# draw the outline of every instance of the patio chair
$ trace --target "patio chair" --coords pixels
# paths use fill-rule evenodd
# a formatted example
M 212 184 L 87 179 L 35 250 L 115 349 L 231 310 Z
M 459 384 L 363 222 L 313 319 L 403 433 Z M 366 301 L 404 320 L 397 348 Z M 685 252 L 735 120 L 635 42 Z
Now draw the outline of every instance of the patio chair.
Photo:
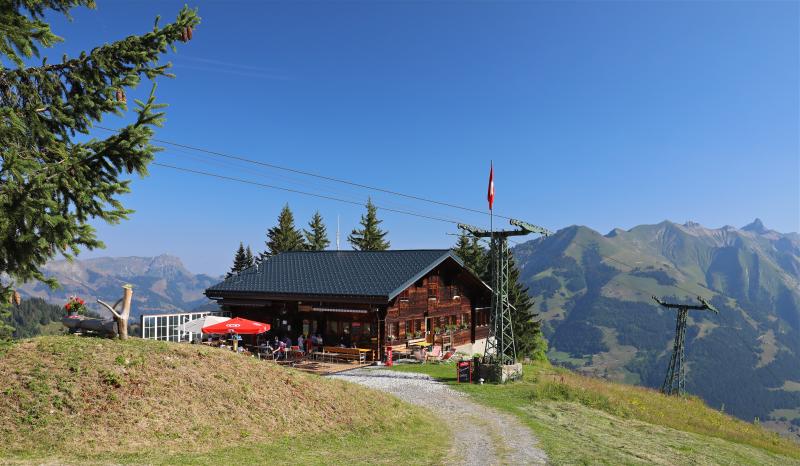
M 426 354 L 425 355 L 425 360 L 426 362 L 430 360 L 437 361 L 439 361 L 442 357 L 442 347 L 438 345 L 434 345 L 431 351 Z
M 293 361 L 300 361 L 304 359 L 305 355 L 304 351 L 301 350 L 300 346 L 295 345 L 290 347 L 290 353 Z

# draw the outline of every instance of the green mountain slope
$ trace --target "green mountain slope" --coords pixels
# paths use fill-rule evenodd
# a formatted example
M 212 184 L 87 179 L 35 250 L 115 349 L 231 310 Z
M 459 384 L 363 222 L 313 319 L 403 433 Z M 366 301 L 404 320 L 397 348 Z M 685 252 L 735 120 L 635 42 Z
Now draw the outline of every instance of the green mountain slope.
M 536 300 L 536 307 L 546 322 L 544 329 L 551 343 L 551 359 L 585 373 L 657 388 L 663 380 L 674 334 L 675 313 L 656 306 L 649 296 L 657 295 L 680 301 L 693 301 L 698 294 L 707 298 L 722 312 L 718 315 L 707 312 L 692 312 L 687 337 L 687 390 L 704 398 L 709 404 L 747 420 L 773 418 L 787 429 L 792 418 L 800 418 L 800 343 L 800 237 L 796 233 L 782 234 L 767 229 L 758 220 L 741 229 L 730 227 L 707 229 L 693 222 L 681 225 L 670 222 L 639 226 L 627 231 L 617 229 L 604 236 L 586 227 L 574 226 L 561 230 L 551 237 L 534 240 L 513 248 L 522 272 L 521 277 Z

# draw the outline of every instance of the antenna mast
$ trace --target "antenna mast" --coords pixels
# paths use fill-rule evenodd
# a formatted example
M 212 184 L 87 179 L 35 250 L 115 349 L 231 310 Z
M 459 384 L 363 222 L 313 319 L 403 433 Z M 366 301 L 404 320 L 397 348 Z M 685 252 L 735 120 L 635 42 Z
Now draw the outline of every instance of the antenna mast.
M 666 308 L 677 309 L 676 332 L 671 359 L 668 367 L 667 374 L 661 388 L 661 392 L 668 395 L 683 395 L 685 392 L 685 383 L 686 379 L 685 374 L 684 354 L 685 346 L 685 335 L 689 310 L 708 310 L 718 313 L 718 310 L 701 297 L 696 297 L 702 305 L 694 305 L 667 303 L 654 296 L 652 298 L 660 305 Z
M 337 222 L 336 241 L 336 248 L 338 252 L 340 248 L 340 227 L 339 214 L 337 214 Z

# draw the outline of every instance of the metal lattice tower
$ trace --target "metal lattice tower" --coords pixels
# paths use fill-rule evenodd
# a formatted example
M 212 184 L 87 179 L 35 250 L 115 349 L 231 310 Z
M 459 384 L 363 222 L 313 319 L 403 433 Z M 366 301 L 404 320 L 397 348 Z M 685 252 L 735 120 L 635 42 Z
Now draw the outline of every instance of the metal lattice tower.
M 701 297 L 697 297 L 701 305 L 676 304 L 665 303 L 653 295 L 654 300 L 663 307 L 677 309 L 676 332 L 671 359 L 668 367 L 667 374 L 661 388 L 661 392 L 670 395 L 683 395 L 685 392 L 685 384 L 686 380 L 684 359 L 685 345 L 685 335 L 686 331 L 688 314 L 689 310 L 710 310 L 718 314 L 717 310 Z
M 508 236 L 523 236 L 533 233 L 547 236 L 553 234 L 547 229 L 520 221 L 511 219 L 510 224 L 520 228 L 516 230 L 488 231 L 469 225 L 461 224 L 457 226 L 478 238 L 490 238 L 490 247 L 492 282 L 492 298 L 489 330 L 484 355 L 484 363 L 504 365 L 516 363 L 516 353 L 511 315 L 512 306 L 509 301 L 509 259 Z

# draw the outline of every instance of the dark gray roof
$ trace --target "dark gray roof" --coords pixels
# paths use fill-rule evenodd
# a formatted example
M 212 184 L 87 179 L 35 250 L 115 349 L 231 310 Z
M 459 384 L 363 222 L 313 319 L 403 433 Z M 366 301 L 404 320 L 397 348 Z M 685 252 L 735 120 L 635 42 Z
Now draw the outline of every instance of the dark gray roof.
M 463 265 L 460 259 L 449 249 L 430 250 L 346 251 L 307 251 L 282 253 L 267 259 L 258 266 L 251 267 L 207 289 L 205 294 L 211 298 L 230 293 L 258 293 L 282 295 L 312 295 L 361 296 L 393 298 L 438 265 L 449 258 Z

